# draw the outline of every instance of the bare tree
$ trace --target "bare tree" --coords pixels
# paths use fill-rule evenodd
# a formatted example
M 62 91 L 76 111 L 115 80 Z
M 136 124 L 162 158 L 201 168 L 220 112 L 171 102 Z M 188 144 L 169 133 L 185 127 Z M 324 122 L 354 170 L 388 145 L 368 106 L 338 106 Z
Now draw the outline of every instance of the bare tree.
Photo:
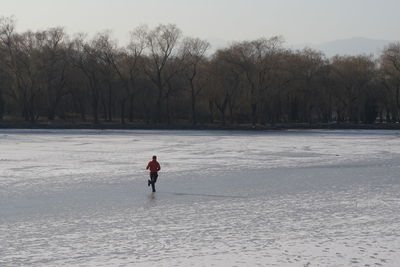
M 99 70 L 101 74 L 101 82 L 103 86 L 105 93 L 101 94 L 101 99 L 106 120 L 110 122 L 113 120 L 113 116 L 116 96 L 118 87 L 116 85 L 116 77 L 120 78 L 122 74 L 121 73 L 118 60 L 119 60 L 120 51 L 118 51 L 117 42 L 111 38 L 111 31 L 105 31 L 101 33 L 98 33 L 92 41 L 91 44 L 92 49 L 95 51 L 98 57 L 98 63 Z
M 0 121 L 3 120 L 5 109 L 6 99 L 5 101 L 6 87 L 6 80 L 15 80 L 15 78 L 13 77 L 11 69 L 13 69 L 14 63 L 12 48 L 12 45 L 15 26 L 15 19 L 12 17 L 2 17 L 1 15 L 0 20 Z M 11 84 L 8 85 L 11 87 Z
M 146 47 L 147 26 L 142 25 L 131 31 L 130 36 L 130 41 L 127 47 L 121 62 L 122 66 L 117 71 L 120 78 L 123 82 L 126 93 L 126 97 L 124 97 L 121 106 L 121 111 L 124 112 L 126 103 L 127 100 L 129 103 L 129 121 L 132 122 L 133 120 L 134 99 L 135 95 L 135 91 L 137 91 L 138 80 L 142 72 L 141 68 L 143 64 L 142 55 Z M 124 114 L 121 114 L 121 120 L 124 121 Z
M 371 57 L 365 56 L 355 56 L 343 57 L 337 56 L 332 59 L 331 66 L 331 78 L 333 82 L 334 90 L 334 96 L 336 99 L 336 108 L 338 121 L 360 122 L 362 113 L 365 103 L 365 96 L 375 76 L 376 68 L 375 62 L 373 61 Z
M 384 86 L 387 90 L 386 95 L 386 105 L 388 120 L 391 120 L 388 115 L 391 113 L 394 121 L 398 121 L 400 118 L 400 42 L 390 44 L 383 52 L 381 56 L 380 61 L 382 74 L 382 81 Z
M 156 122 L 162 122 L 162 102 L 165 96 L 165 91 L 168 85 L 168 82 L 177 74 L 177 69 L 170 65 L 174 63 L 172 59 L 177 51 L 178 50 L 179 40 L 181 36 L 181 31 L 174 24 L 162 25 L 162 24 L 150 31 L 149 31 L 146 37 L 147 45 L 147 51 L 149 59 L 145 65 L 145 71 L 150 80 L 154 83 L 157 88 L 158 92 L 156 99 Z
M 330 109 L 331 104 L 329 100 L 329 91 L 325 90 L 322 80 L 325 78 L 327 62 L 322 53 L 309 49 L 305 49 L 301 51 L 289 52 L 287 55 L 285 66 L 291 76 L 288 80 L 290 80 L 287 89 L 288 105 L 289 112 L 288 117 L 289 121 L 299 121 L 312 123 L 313 114 L 317 112 L 317 108 L 320 113 L 325 108 Z
M 216 55 L 214 56 L 209 65 L 207 71 L 208 71 L 207 75 L 208 77 L 207 82 L 206 93 L 209 99 L 209 107 L 212 119 L 213 122 L 213 114 L 214 106 L 219 111 L 223 124 L 226 125 L 226 112 L 229 107 L 231 123 L 233 123 L 233 109 L 235 105 L 235 100 L 238 95 L 243 80 L 241 70 L 235 65 L 231 64 L 226 61 L 226 56 L 225 51 L 217 51 Z M 246 97 L 241 94 L 242 100 Z
M 184 60 L 184 69 L 183 74 L 188 83 L 190 92 L 191 100 L 191 119 L 194 126 L 197 122 L 196 111 L 196 107 L 197 97 L 204 87 L 199 78 L 199 69 L 202 63 L 206 61 L 205 55 L 210 46 L 209 42 L 196 38 L 185 38 L 183 42 L 182 51 L 182 56 Z M 204 78 L 202 82 L 204 83 Z
M 249 89 L 249 99 L 251 114 L 251 118 L 253 126 L 256 126 L 259 106 L 261 97 L 268 89 L 272 77 L 270 71 L 277 67 L 271 59 L 275 54 L 281 50 L 282 39 L 279 37 L 273 37 L 269 39 L 262 38 L 254 41 L 246 41 L 234 44 L 229 48 L 225 50 L 225 60 L 230 63 L 236 65 L 240 68 L 244 75 L 245 80 Z
M 3 75 L 10 79 L 9 91 L 7 89 L 7 94 L 17 103 L 19 107 L 23 109 L 22 113 L 25 115 L 25 104 L 26 102 L 23 98 L 20 92 L 21 87 L 19 78 L 21 74 L 18 70 L 17 63 L 17 45 L 18 35 L 15 31 L 15 26 L 16 22 L 14 17 L 0 17 L 0 38 L 1 56 L 2 60 L 0 66 L 1 70 L 4 74 Z M 25 116 L 26 121 L 30 119 Z
M 73 63 L 75 67 L 79 69 L 83 73 L 86 78 L 88 87 L 90 91 L 91 103 L 93 114 L 94 119 L 94 123 L 99 123 L 99 103 L 101 95 L 100 76 L 99 56 L 97 51 L 86 41 L 84 35 L 80 34 L 74 39 L 73 44 L 74 52 L 73 59 Z
M 108 31 L 102 32 L 89 40 L 82 33 L 71 40 L 62 28 L 51 28 L 40 31 L 16 32 L 14 17 L 0 17 L 0 121 L 9 114 L 14 117 L 20 116 L 27 121 L 35 122 L 39 119 L 51 119 L 80 116 L 83 121 L 89 116 L 98 124 L 100 120 L 113 121 L 120 118 L 121 123 L 137 121 L 174 123 L 180 121 L 197 124 L 209 113 L 211 122 L 263 124 L 285 122 L 328 122 L 333 121 L 373 123 L 378 118 L 382 121 L 398 122 L 400 118 L 400 43 L 393 43 L 384 50 L 378 64 L 373 58 L 366 56 L 338 56 L 329 60 L 321 53 L 311 50 L 294 51 L 283 48 L 281 38 L 260 39 L 235 43 L 208 56 L 209 43 L 197 38 L 183 38 L 180 30 L 174 25 L 161 25 L 150 29 L 145 25 L 132 30 L 129 44 L 121 47 Z
M 67 93 L 66 87 L 67 75 L 69 64 L 69 54 L 70 46 L 64 29 L 60 28 L 50 28 L 52 29 L 37 33 L 37 38 L 41 40 L 40 53 L 40 64 L 43 71 L 43 89 L 46 96 L 47 116 L 48 120 L 54 120 L 56 113 L 56 111 L 62 99 Z
M 40 56 L 39 50 L 42 43 L 35 33 L 29 31 L 22 34 L 14 34 L 9 48 L 12 65 L 12 69 L 10 69 L 14 80 L 12 95 L 16 101 L 16 102 L 21 104 L 23 117 L 28 121 L 35 122 L 39 117 L 39 109 L 40 105 L 39 103 L 42 99 L 43 88 L 41 83 L 43 75 L 43 69 L 40 68 L 39 60 Z

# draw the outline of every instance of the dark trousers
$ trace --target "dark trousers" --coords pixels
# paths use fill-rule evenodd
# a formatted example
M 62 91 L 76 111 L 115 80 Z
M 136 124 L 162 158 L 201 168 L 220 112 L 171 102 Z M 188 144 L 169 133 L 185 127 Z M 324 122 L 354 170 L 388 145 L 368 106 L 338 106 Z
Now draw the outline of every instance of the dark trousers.
M 150 175 L 150 183 L 152 187 L 152 192 L 156 192 L 155 188 L 155 184 L 157 180 L 158 176 L 158 173 L 156 172 L 151 172 Z

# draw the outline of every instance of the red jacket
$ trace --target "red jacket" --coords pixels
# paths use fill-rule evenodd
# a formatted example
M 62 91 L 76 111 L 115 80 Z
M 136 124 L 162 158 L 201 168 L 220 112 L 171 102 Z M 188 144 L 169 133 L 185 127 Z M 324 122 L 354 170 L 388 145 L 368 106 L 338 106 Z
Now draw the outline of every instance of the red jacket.
M 161 169 L 160 164 L 155 160 L 153 160 L 149 162 L 146 168 L 146 169 L 150 169 L 150 172 L 157 172 Z

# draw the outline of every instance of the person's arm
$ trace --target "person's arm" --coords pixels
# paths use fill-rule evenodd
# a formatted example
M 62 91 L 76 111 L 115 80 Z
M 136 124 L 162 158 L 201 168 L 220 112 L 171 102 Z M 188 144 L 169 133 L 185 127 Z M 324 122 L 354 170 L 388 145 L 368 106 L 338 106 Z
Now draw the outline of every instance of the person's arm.
M 149 162 L 146 168 L 146 170 L 148 170 L 150 166 L 150 162 Z
M 157 163 L 157 168 L 158 170 L 156 171 L 160 171 L 161 169 L 160 165 L 161 164 Z

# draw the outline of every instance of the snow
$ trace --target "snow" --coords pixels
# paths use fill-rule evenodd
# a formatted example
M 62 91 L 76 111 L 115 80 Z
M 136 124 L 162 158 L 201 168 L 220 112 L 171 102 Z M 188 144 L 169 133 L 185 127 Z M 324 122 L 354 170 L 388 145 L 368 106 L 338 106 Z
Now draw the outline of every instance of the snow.
M 400 266 L 400 131 L 300 131 L 268 132 L 180 131 L 104 131 L 82 130 L 0 130 L 0 266 L 338 266 Z M 143 169 L 153 154 L 157 155 L 162 167 L 156 193 L 151 194 L 146 182 L 148 173 Z

